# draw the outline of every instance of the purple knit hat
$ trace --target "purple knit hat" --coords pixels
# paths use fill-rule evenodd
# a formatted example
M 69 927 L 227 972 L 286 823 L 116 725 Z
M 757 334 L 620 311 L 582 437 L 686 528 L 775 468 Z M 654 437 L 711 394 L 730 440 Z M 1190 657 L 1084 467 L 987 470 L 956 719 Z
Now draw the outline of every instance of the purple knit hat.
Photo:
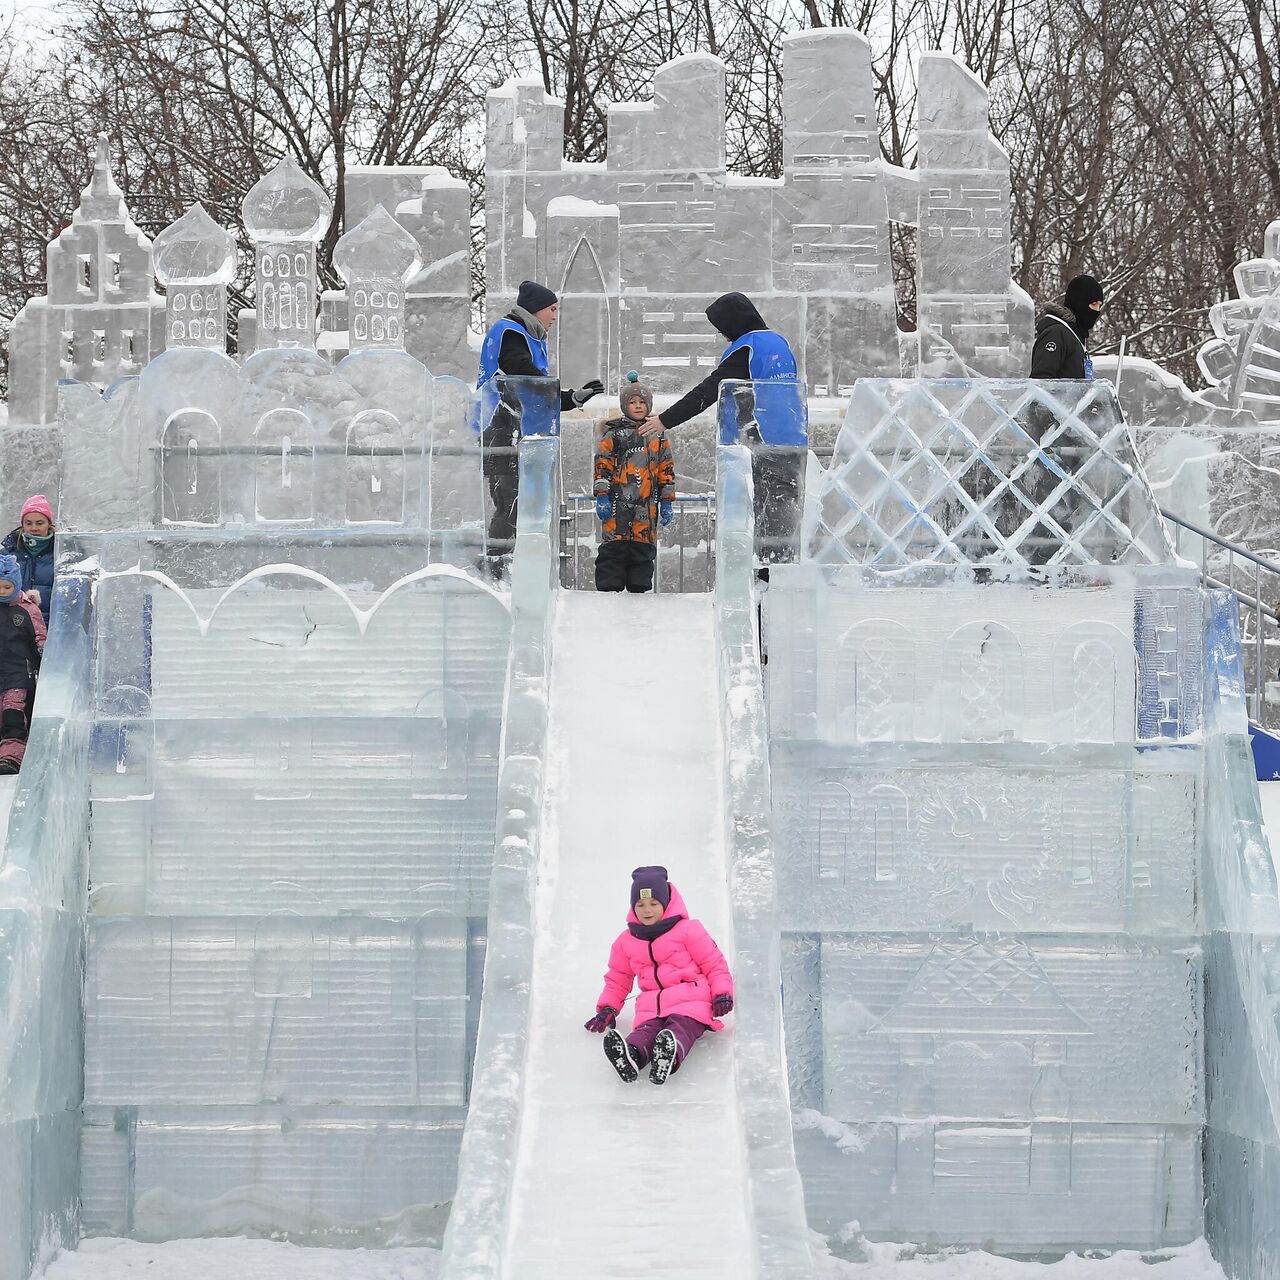
M 668 880 L 666 868 L 661 866 L 638 867 L 633 871 L 630 897 L 632 910 L 643 897 L 650 897 L 659 902 L 665 911 L 670 902 L 671 890 Z

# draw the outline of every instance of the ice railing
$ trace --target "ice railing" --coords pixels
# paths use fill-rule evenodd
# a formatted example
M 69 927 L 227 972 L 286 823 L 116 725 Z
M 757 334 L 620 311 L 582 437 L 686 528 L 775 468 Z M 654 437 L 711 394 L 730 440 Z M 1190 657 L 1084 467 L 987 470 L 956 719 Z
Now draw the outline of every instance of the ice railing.
M 556 438 L 530 439 L 520 446 L 520 500 L 512 572 L 512 654 L 508 677 L 498 783 L 498 833 L 491 881 L 484 987 L 468 1115 L 460 1155 L 457 1185 L 445 1238 L 442 1274 L 447 1280 L 497 1280 L 501 1276 L 513 1186 L 529 1032 L 530 981 L 534 946 L 534 906 L 543 804 L 554 608 L 559 587 L 558 470 Z
M 74 1245 L 79 1235 L 79 1159 L 83 1029 L 81 983 L 86 905 L 93 612 L 91 581 L 82 571 L 59 576 L 53 601 L 52 620 L 24 765 L 0 855 L 0 1280 L 24 1280 L 60 1247 Z
M 1204 1151 L 1205 1229 L 1216 1257 L 1234 1280 L 1262 1280 L 1280 1267 L 1280 907 L 1274 863 L 1264 827 L 1248 734 L 1238 609 L 1229 591 L 1207 592 L 1205 681 L 1206 729 L 1202 768 L 1206 796 L 1203 844 L 1206 967 L 1205 1032 L 1206 1117 Z
M 725 792 L 723 819 L 728 856 L 735 945 L 734 964 L 738 1002 L 734 1056 L 748 1173 L 748 1214 L 754 1233 L 758 1280 L 805 1280 L 813 1274 L 803 1193 L 795 1158 L 782 1038 L 780 940 L 771 816 L 767 726 L 757 629 L 753 535 L 752 458 L 744 446 L 720 447 L 716 536 L 716 638 L 721 701 L 725 709 L 723 735 Z
M 1131 437 L 1109 383 L 970 380 L 943 381 L 862 379 L 855 387 L 829 466 L 810 470 L 802 540 L 804 558 L 823 564 L 853 563 L 888 568 L 925 561 L 959 564 L 1069 565 L 1074 564 L 1166 564 L 1174 561 L 1170 539 L 1136 457 Z

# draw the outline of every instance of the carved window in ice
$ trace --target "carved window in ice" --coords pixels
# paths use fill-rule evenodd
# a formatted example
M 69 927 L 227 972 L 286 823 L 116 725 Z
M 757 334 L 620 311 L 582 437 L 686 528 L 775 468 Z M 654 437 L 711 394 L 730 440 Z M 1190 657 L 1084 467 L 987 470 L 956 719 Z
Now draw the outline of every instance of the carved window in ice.
M 1070 736 L 1076 741 L 1111 742 L 1131 737 L 1135 726 L 1134 673 L 1136 669 L 1136 654 L 1131 639 L 1110 624 L 1080 623 L 1067 630 L 1055 643 L 1053 657 L 1054 712 L 1070 715 Z
M 153 766 L 155 732 L 151 700 L 145 691 L 131 684 L 116 684 L 97 699 L 92 739 L 92 796 L 94 803 L 138 799 L 151 799 L 154 793 Z
M 865 801 L 868 828 L 871 842 L 872 880 L 881 883 L 897 880 L 902 862 L 902 845 L 907 827 L 909 812 L 908 798 L 901 788 L 888 784 L 880 784 L 870 788 Z
M 820 884 L 846 883 L 848 871 L 849 844 L 852 832 L 853 810 L 851 793 L 843 784 L 833 781 L 817 784 L 811 791 L 809 800 L 814 841 L 814 872 Z
M 586 236 L 579 238 L 568 260 L 561 284 L 561 315 L 556 329 L 557 347 L 557 367 L 563 383 L 574 385 L 588 378 L 602 376 L 609 380 L 612 348 L 611 319 L 605 275 L 595 247 Z
M 420 1028 L 416 1058 L 416 1103 L 420 1105 L 464 1105 L 467 1074 L 465 1020 L 466 1015 L 468 954 L 466 921 L 439 911 L 419 918 L 414 924 L 412 936 L 412 1014 Z
M 78 254 L 77 259 L 78 270 L 77 283 L 80 292 L 92 292 L 93 284 L 92 254 Z
M 1008 628 L 995 621 L 977 621 L 959 628 L 945 641 L 950 676 L 944 686 L 945 741 L 1007 741 L 1016 738 L 1022 727 L 1024 676 L 1023 654 L 1019 642 Z
M 843 741 L 869 741 L 909 739 L 913 736 L 914 712 L 915 643 L 905 626 L 893 620 L 871 618 L 852 626 L 839 639 L 833 659 L 834 697 L 823 697 L 824 714 L 833 718 L 826 736 Z
M 385 411 L 367 410 L 353 418 L 347 433 L 345 465 L 346 471 L 346 520 L 348 524 L 375 523 L 402 523 L 404 519 L 405 475 L 405 434 L 398 419 Z
M 189 408 L 177 411 L 168 418 L 162 431 L 160 457 L 161 475 L 161 519 L 164 524 L 216 526 L 221 523 L 221 446 L 220 425 L 212 415 L 203 410 Z
M 262 522 L 306 523 L 314 519 L 314 459 L 311 426 L 306 416 L 297 409 L 279 408 L 265 414 L 254 432 L 255 460 L 255 519 Z
M 414 798 L 465 799 L 468 791 L 468 765 L 470 753 L 470 711 L 466 699 L 451 689 L 437 689 L 424 694 L 415 705 L 412 732 L 412 794 Z

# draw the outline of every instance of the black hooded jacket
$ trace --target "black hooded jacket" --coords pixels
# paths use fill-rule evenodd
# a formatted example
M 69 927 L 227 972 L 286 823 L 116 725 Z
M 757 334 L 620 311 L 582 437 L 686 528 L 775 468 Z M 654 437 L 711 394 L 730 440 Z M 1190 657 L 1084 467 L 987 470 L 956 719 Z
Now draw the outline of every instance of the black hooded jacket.
M 707 409 L 718 400 L 720 384 L 727 380 L 750 380 L 750 351 L 743 347 L 724 360 L 702 381 L 677 402 L 658 415 L 666 429 L 674 428 Z M 743 293 L 731 292 L 716 299 L 706 310 L 707 319 L 731 344 L 748 333 L 768 327 L 754 304 Z
M 1032 379 L 1085 379 L 1086 339 L 1073 313 L 1059 303 L 1045 305 L 1037 318 L 1030 374 Z

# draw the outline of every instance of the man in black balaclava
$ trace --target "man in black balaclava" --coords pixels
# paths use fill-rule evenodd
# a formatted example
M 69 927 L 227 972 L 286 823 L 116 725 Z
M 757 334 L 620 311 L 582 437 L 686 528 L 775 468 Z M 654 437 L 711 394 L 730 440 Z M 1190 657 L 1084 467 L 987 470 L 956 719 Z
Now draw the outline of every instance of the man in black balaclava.
M 1093 379 L 1093 368 L 1087 347 L 1088 334 L 1098 321 L 1104 297 L 1102 286 L 1092 276 L 1080 275 L 1070 281 L 1065 291 L 1064 304 L 1048 303 L 1037 318 L 1030 377 L 1038 379 Z

